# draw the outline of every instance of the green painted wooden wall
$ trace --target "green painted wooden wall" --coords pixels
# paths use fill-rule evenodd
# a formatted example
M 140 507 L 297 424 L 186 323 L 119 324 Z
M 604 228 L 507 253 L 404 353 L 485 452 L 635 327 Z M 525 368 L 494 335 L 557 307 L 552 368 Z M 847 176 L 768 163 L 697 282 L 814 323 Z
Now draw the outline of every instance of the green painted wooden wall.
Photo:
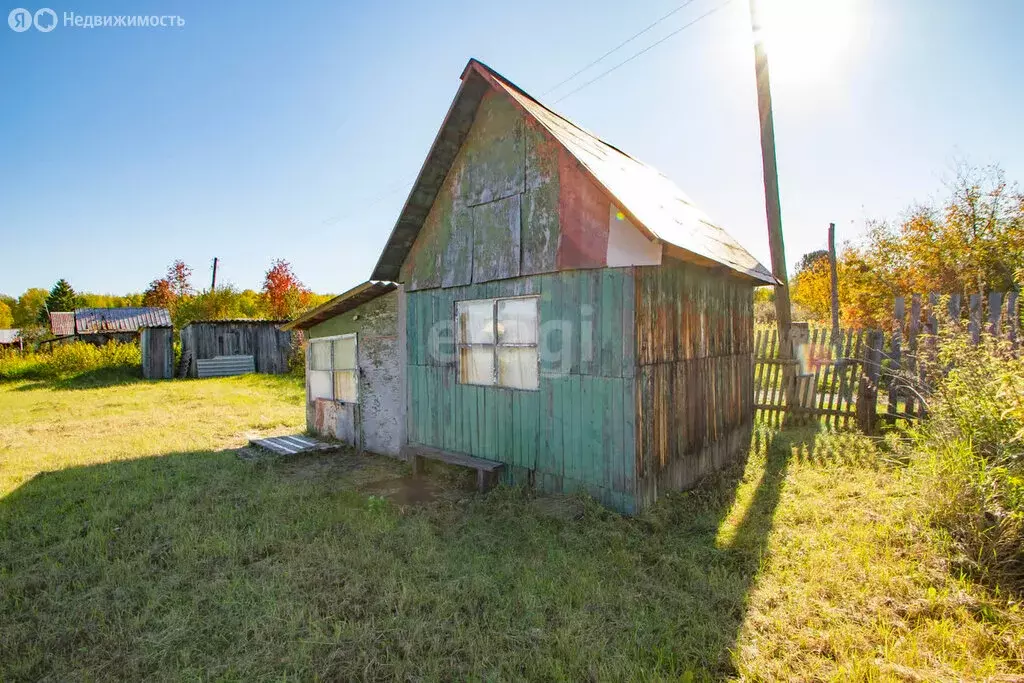
M 635 512 L 636 363 L 633 328 L 635 286 L 632 268 L 567 271 L 444 289 L 421 290 L 407 293 L 407 425 L 409 441 L 506 463 L 506 479 L 509 483 L 533 485 L 544 491 L 586 492 L 611 507 L 626 512 Z M 538 294 L 542 343 L 539 391 L 530 391 L 458 384 L 453 332 L 455 301 Z

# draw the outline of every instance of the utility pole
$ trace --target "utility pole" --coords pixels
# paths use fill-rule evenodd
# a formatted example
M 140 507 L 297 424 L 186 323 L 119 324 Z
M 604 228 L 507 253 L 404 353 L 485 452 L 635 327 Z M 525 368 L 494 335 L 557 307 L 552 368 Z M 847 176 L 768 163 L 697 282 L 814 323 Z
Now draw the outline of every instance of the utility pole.
M 219 259 L 216 257 L 214 257 L 213 262 L 212 273 L 211 292 L 214 292 L 216 287 L 216 280 L 218 263 Z
M 769 74 L 768 57 L 764 42 L 764 34 L 758 7 L 759 0 L 749 0 L 754 41 L 755 71 L 756 78 L 766 211 L 771 255 L 772 272 L 778 283 L 775 287 L 775 305 L 780 345 L 780 360 L 786 361 L 793 358 L 792 340 L 790 336 L 791 324 L 791 310 L 782 226 Z M 783 376 L 787 400 L 791 397 L 795 376 L 793 365 L 785 362 Z

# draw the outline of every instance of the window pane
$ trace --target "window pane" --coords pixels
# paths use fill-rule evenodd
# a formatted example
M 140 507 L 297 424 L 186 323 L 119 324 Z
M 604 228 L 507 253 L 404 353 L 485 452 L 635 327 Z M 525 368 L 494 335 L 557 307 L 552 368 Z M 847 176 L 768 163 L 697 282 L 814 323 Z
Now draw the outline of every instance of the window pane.
M 538 389 L 538 353 L 536 347 L 519 348 L 515 347 L 498 347 L 498 353 L 499 373 L 498 384 L 507 387 L 521 389 Z
M 460 351 L 460 383 L 494 385 L 494 364 L 493 347 L 462 347 Z
M 331 370 L 330 359 L 331 347 L 330 342 L 318 341 L 310 341 L 310 348 L 311 370 Z
M 355 370 L 347 370 L 334 372 L 334 378 L 335 400 L 353 402 L 357 402 L 358 398 L 357 379 Z
M 356 362 L 356 337 L 349 337 L 334 341 L 334 369 L 353 369 L 357 367 Z
M 309 376 L 309 388 L 311 400 L 319 398 L 332 399 L 331 373 L 327 371 L 310 370 L 308 374 Z
M 458 339 L 459 343 L 479 343 L 494 344 L 493 323 L 493 301 L 465 301 L 457 303 L 457 317 Z
M 498 342 L 504 344 L 536 344 L 538 336 L 538 307 L 537 298 L 526 298 L 524 299 L 515 299 L 499 300 L 497 304 L 498 326 Z

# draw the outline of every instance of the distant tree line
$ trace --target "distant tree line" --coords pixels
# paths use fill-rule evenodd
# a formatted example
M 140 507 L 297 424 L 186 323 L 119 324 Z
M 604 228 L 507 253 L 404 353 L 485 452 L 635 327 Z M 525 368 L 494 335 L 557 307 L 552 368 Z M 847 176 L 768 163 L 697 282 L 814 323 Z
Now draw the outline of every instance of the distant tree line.
M 332 295 L 320 295 L 309 290 L 298 278 L 287 261 L 278 258 L 272 262 L 265 274 L 262 290 L 257 291 L 250 289 L 239 290 L 231 284 L 219 285 L 213 290 L 197 291 L 192 283 L 192 269 L 182 260 L 173 261 L 163 276 L 152 281 L 144 292 L 124 295 L 78 293 L 65 278 L 59 279 L 51 289 L 30 288 L 18 297 L 0 294 L 0 329 L 19 328 L 25 330 L 28 338 L 43 338 L 48 330 L 50 312 L 67 311 L 88 307 L 101 308 L 133 306 L 151 306 L 168 308 L 176 328 L 193 320 L 235 318 L 262 319 L 289 319 L 328 300 Z

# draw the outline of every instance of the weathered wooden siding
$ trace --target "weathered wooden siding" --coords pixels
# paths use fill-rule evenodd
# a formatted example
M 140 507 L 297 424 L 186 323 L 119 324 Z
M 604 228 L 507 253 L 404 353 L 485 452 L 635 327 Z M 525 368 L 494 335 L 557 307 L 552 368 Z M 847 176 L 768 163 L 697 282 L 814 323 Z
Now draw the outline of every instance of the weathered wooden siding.
M 147 327 L 140 330 L 140 342 L 143 377 L 147 379 L 170 379 L 173 375 L 174 352 L 173 347 L 173 327 Z
M 660 267 L 636 267 L 636 335 L 638 374 L 638 396 L 636 477 L 639 508 L 647 506 L 666 490 L 681 490 L 746 451 L 753 419 L 753 335 L 752 286 L 720 272 L 688 264 L 668 262 Z
M 288 359 L 291 352 L 291 332 L 279 330 L 279 322 L 267 321 L 226 320 L 222 321 L 200 321 L 191 323 L 181 330 L 182 354 L 191 353 L 194 360 L 234 355 L 250 355 L 254 357 L 256 373 L 281 374 L 288 372 Z M 190 375 L 196 377 L 197 365 L 193 362 Z
M 404 437 L 404 407 L 402 389 L 402 355 L 399 349 L 398 323 L 400 291 L 394 291 L 363 304 L 352 310 L 318 324 L 307 331 L 310 339 L 353 333 L 357 333 L 357 361 L 359 368 L 359 404 L 342 408 L 331 401 L 307 401 L 307 426 L 312 430 L 348 441 L 361 448 L 375 453 L 398 456 Z
M 408 341 L 407 429 L 410 442 L 507 463 L 506 476 L 511 483 L 530 483 L 544 491 L 585 491 L 614 508 L 630 513 L 635 510 L 635 359 L 632 329 L 635 290 L 631 268 L 569 271 L 453 288 L 412 292 L 407 295 L 406 318 Z M 541 370 L 538 392 L 459 384 L 453 336 L 455 301 L 531 294 L 540 296 Z
M 450 287 L 576 268 L 598 268 L 606 265 L 610 225 L 610 198 L 584 173 L 577 160 L 534 120 L 524 116 L 508 97 L 494 91 L 484 96 L 472 126 L 403 265 L 400 276 L 410 291 L 440 287 Z

